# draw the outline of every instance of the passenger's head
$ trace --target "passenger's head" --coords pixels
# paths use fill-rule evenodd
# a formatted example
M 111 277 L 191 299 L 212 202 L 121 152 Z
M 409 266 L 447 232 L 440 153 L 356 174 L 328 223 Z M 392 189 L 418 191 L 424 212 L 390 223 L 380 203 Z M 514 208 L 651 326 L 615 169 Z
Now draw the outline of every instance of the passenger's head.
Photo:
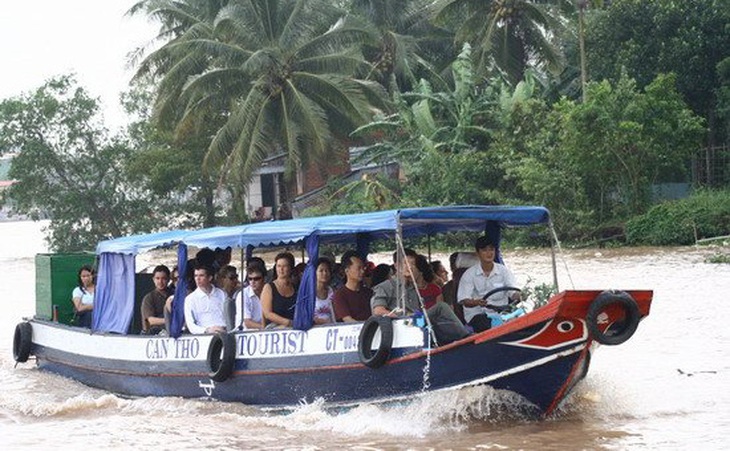
M 214 258 L 216 263 L 221 267 L 227 265 L 231 262 L 232 252 L 232 248 L 229 246 L 224 249 L 220 248 L 216 248 L 214 251 Z
M 231 295 L 238 288 L 239 282 L 239 278 L 237 270 L 234 266 L 230 265 L 226 265 L 221 268 L 218 272 L 217 277 L 217 285 L 222 289 Z
M 431 268 L 434 274 L 439 280 L 442 283 L 447 283 L 449 275 L 448 272 L 440 260 L 436 260 L 431 262 Z
M 457 252 L 453 252 L 449 257 L 449 261 L 450 269 L 452 273 L 455 271 L 458 257 L 459 253 Z
M 341 262 L 347 281 L 354 282 L 362 282 L 364 275 L 364 264 L 363 260 L 358 253 L 352 250 L 348 250 L 342 255 Z
M 387 280 L 392 276 L 393 272 L 393 266 L 386 264 L 378 264 L 374 269 L 372 273 L 371 281 L 371 285 L 375 286 Z
M 421 278 L 427 282 L 431 283 L 434 279 L 434 273 L 427 259 L 424 255 L 417 254 L 414 259 L 415 266 L 410 267 L 416 280 Z
M 199 265 L 194 268 L 193 275 L 195 283 L 198 288 L 208 289 L 212 284 L 214 273 L 213 269 L 209 266 L 203 265 Z
M 261 294 L 265 281 L 266 271 L 265 266 L 262 266 L 256 263 L 249 263 L 246 269 L 247 280 L 249 284 L 253 290 L 257 295 Z
M 332 278 L 332 261 L 325 257 L 319 257 L 315 263 L 316 272 L 316 276 L 317 282 L 325 285 L 329 284 Z
M 170 273 L 170 277 L 171 283 L 176 285 L 178 282 L 179 276 L 179 272 L 178 267 L 176 264 L 171 271 Z
M 403 254 L 405 254 L 407 262 L 399 262 L 399 255 L 398 251 L 394 252 L 393 259 L 397 272 L 402 275 L 408 280 L 412 279 L 412 275 L 410 272 L 409 268 L 414 268 L 416 263 L 416 258 L 418 254 L 413 250 L 409 248 L 403 249 Z
M 275 263 L 276 273 L 277 278 L 290 278 L 292 274 L 295 264 L 294 265 L 295 260 L 292 254 L 288 252 L 283 252 L 276 255 L 275 259 Z
M 264 275 L 267 273 L 267 269 L 265 261 L 261 258 L 256 256 L 249 258 L 246 262 L 246 267 L 253 266 L 258 266 L 261 270 L 261 271 Z
M 79 268 L 77 275 L 77 280 L 78 286 L 82 288 L 91 287 L 95 282 L 95 271 L 93 267 L 89 265 L 84 265 Z
M 152 276 L 153 282 L 156 290 L 161 291 L 166 291 L 170 278 L 170 271 L 168 267 L 164 265 L 158 265 L 153 269 Z
M 484 265 L 489 265 L 493 262 L 496 255 L 496 242 L 489 237 L 485 235 L 486 236 L 481 236 L 476 240 L 475 245 L 476 251 L 481 263 Z

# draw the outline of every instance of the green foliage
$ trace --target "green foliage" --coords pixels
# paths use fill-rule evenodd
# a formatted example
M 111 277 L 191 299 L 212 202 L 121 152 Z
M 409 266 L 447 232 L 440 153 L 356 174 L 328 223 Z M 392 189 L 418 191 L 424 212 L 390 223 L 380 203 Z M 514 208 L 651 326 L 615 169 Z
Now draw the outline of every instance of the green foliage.
M 499 108 L 499 92 L 491 87 L 481 87 L 477 84 L 471 59 L 471 47 L 466 43 L 458 59 L 452 64 L 452 87 L 442 78 L 437 84 L 442 88 L 437 90 L 429 83 L 422 79 L 416 91 L 404 93 L 398 100 L 398 113 L 375 121 L 354 131 L 355 136 L 375 137 L 377 141 L 365 149 L 362 157 L 370 161 L 397 161 L 404 169 L 407 182 L 403 187 L 402 202 L 403 206 L 482 203 L 486 204 L 499 203 L 502 199 L 497 189 L 502 174 L 488 151 L 492 130 L 496 123 L 494 111 Z
M 694 244 L 698 239 L 721 236 L 730 234 L 730 191 L 700 191 L 685 199 L 662 203 L 651 208 L 646 214 L 633 218 L 626 223 L 627 243 L 635 245 L 681 245 Z
M 322 205 L 306 209 L 305 216 L 316 216 L 328 214 L 346 214 L 385 210 L 396 208 L 399 204 L 399 187 L 397 181 L 387 179 L 379 175 L 364 174 L 361 179 L 339 186 L 333 183 L 329 188 L 331 192 L 326 202 Z
M 205 152 L 210 140 L 203 131 L 190 133 L 186 139 L 176 142 L 171 132 L 155 126 L 152 121 L 150 107 L 153 102 L 154 95 L 151 83 L 139 81 L 122 98 L 127 113 L 136 118 L 128 127 L 128 134 L 135 150 L 126 161 L 126 168 L 130 181 L 148 190 L 154 198 L 156 207 L 167 215 L 167 225 L 179 227 L 211 226 L 219 224 L 224 219 L 216 216 L 231 215 L 230 209 L 221 209 L 219 213 L 214 205 L 215 183 L 212 175 L 203 171 L 202 166 Z M 207 128 L 207 136 L 213 133 Z
M 593 15 L 587 26 L 587 42 L 589 68 L 594 80 L 608 79 L 617 82 L 624 70 L 641 88 L 652 82 L 660 73 L 676 73 L 678 89 L 685 101 L 695 113 L 705 118 L 711 129 L 709 143 L 719 143 L 728 138 L 715 130 L 714 111 L 716 106 L 715 89 L 719 86 L 716 69 L 718 63 L 729 56 L 730 42 L 730 6 L 726 0 L 667 1 L 662 0 L 615 0 L 603 13 Z
M 633 81 L 623 76 L 614 86 L 607 82 L 589 85 L 588 102 L 581 104 L 568 103 L 561 105 L 566 115 L 561 145 L 572 157 L 584 181 L 589 202 L 597 211 L 597 220 L 601 222 L 644 212 L 650 203 L 650 185 L 663 181 L 684 181 L 683 166 L 692 151 L 700 146 L 703 130 L 701 120 L 687 108 L 674 87 L 676 77 L 660 75 L 640 93 Z
M 546 304 L 551 297 L 557 293 L 555 285 L 550 283 L 533 284 L 533 279 L 528 279 L 527 283 L 522 289 L 522 300 L 531 300 L 535 309 L 541 307 Z
M 703 129 L 700 120 L 689 111 L 673 87 L 674 76 L 660 76 L 641 93 L 632 80 L 624 77 L 614 85 L 607 82 L 589 85 L 589 100 L 584 104 L 565 99 L 551 107 L 539 100 L 518 102 L 506 110 L 502 128 L 496 135 L 493 153 L 499 160 L 508 182 L 501 186 L 513 188 L 502 193 L 507 197 L 548 206 L 563 238 L 578 240 L 590 238 L 596 229 L 645 211 L 651 203 L 651 185 L 655 183 L 685 180 L 684 166 L 691 152 L 699 146 Z
M 437 22 L 456 31 L 456 43 L 470 43 L 475 50 L 476 67 L 481 76 L 503 76 L 512 87 L 522 80 L 530 67 L 541 73 L 550 72 L 557 74 L 561 72 L 564 62 L 563 56 L 558 47 L 556 37 L 562 34 L 563 22 L 558 10 L 545 2 L 522 0 L 441 0 L 436 3 Z
M 77 85 L 73 76 L 63 76 L 50 80 L 34 92 L 2 101 L 0 105 L 0 149 L 15 153 L 9 175 L 18 181 L 2 194 L 12 200 L 13 209 L 36 219 L 47 215 L 51 217 L 50 234 L 47 238 L 52 249 L 60 251 L 91 250 L 99 240 L 152 229 L 160 216 L 146 197 L 146 193 L 128 182 L 124 169 L 124 163 L 131 153 L 130 146 L 120 138 L 111 137 L 98 121 L 98 102 Z
M 222 179 L 229 180 L 237 193 L 251 181 L 253 174 L 266 158 L 283 153 L 287 155 L 287 175 L 291 178 L 296 171 L 308 167 L 311 162 L 324 162 L 331 159 L 338 139 L 345 138 L 353 129 L 369 120 L 372 106 L 382 107 L 383 88 L 363 79 L 369 68 L 361 53 L 361 45 L 371 37 L 369 31 L 346 19 L 342 20 L 344 12 L 327 0 L 255 0 L 248 2 L 223 2 L 206 9 L 200 0 L 140 2 L 145 6 L 141 10 L 164 23 L 160 38 L 166 43 L 142 62 L 139 73 L 161 77 L 156 96 L 156 116 L 160 124 L 174 124 L 178 135 L 204 123 L 211 118 L 215 129 L 203 163 L 209 171 L 220 171 Z
M 718 264 L 730 264 L 730 254 L 715 254 L 705 259 L 706 264 L 707 263 Z

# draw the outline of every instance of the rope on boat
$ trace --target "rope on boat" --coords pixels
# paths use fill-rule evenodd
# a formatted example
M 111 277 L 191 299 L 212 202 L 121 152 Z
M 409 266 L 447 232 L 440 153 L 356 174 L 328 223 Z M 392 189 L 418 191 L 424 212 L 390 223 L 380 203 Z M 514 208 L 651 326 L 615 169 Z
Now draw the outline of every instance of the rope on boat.
M 428 354 L 430 358 L 431 340 L 437 348 L 438 344 L 430 319 L 427 313 L 423 299 L 417 287 L 414 287 L 414 291 L 416 292 L 422 312 L 426 322 L 429 340 L 428 347 Z M 402 259 L 399 256 L 399 260 L 403 262 L 407 267 L 411 277 L 413 273 L 405 253 L 401 235 L 396 235 L 397 248 L 399 255 Z M 404 303 L 405 305 L 405 290 L 403 290 L 403 295 Z M 413 281 L 414 285 L 415 281 Z

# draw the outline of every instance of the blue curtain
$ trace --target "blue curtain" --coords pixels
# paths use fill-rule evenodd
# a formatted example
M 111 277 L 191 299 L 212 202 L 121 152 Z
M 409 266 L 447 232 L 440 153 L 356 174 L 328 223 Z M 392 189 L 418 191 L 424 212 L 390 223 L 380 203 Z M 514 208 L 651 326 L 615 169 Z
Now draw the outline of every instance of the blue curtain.
M 316 270 L 315 263 L 318 258 L 319 246 L 319 235 L 313 234 L 306 239 L 306 249 L 309 259 L 304 271 L 300 285 L 298 289 L 297 296 L 293 327 L 299 330 L 307 330 L 312 327 L 313 323 L 314 312 L 316 296 Z
M 133 255 L 113 253 L 102 253 L 99 258 L 99 267 L 92 319 L 92 331 L 111 332 L 123 334 L 127 333 L 133 317 L 135 298 L 135 259 Z
M 177 338 L 181 336 L 184 323 L 184 300 L 187 294 L 187 284 L 183 277 L 186 273 L 187 259 L 187 246 L 183 244 L 178 245 L 178 271 L 179 277 L 174 296 L 169 332 L 172 337 Z

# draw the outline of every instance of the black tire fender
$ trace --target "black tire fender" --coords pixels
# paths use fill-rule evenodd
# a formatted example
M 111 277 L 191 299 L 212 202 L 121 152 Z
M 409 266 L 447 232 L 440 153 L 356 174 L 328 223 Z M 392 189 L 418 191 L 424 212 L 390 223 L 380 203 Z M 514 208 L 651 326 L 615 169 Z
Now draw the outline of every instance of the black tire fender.
M 609 345 L 616 345 L 621 344 L 630 339 L 637 329 L 641 317 L 637 303 L 629 294 L 623 291 L 604 291 L 595 298 L 590 305 L 586 317 L 587 327 L 592 338 L 600 344 Z M 622 322 L 622 326 L 618 331 L 611 334 L 601 331 L 599 324 L 599 315 L 608 307 L 613 305 L 618 305 L 624 310 L 624 319 Z
M 358 352 L 360 361 L 365 365 L 371 368 L 375 369 L 384 365 L 388 359 L 392 348 L 393 338 L 393 331 L 392 318 L 385 316 L 371 316 L 364 324 L 360 332 L 358 344 Z M 379 347 L 375 353 L 372 352 L 372 344 L 375 334 L 379 328 L 381 332 L 381 338 Z
M 14 360 L 19 363 L 23 363 L 27 361 L 31 353 L 32 341 L 32 325 L 28 322 L 22 322 L 17 325 L 15 330 L 13 344 L 13 352 Z
M 236 347 L 235 338 L 233 334 L 219 332 L 212 337 L 208 350 L 207 360 L 210 371 L 208 377 L 217 382 L 222 382 L 228 379 L 233 371 L 235 361 Z

